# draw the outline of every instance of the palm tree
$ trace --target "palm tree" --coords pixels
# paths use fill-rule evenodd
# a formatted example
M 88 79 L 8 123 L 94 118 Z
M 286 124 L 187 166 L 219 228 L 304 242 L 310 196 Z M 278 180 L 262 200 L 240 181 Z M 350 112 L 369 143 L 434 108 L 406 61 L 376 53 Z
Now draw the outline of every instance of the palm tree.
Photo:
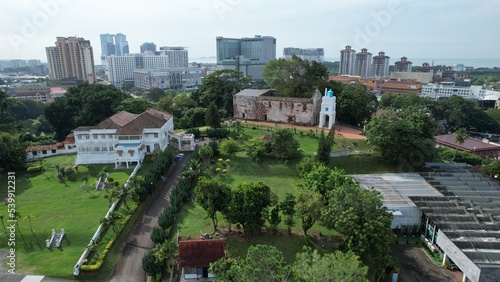
M 35 218 L 32 214 L 28 214 L 28 215 L 24 217 L 24 220 L 28 220 L 29 222 L 31 232 L 34 234 L 34 232 L 32 226 L 31 220 Z
M 88 248 L 89 248 L 91 252 L 94 251 L 95 251 L 96 256 L 99 257 L 98 250 L 99 246 L 103 243 L 99 241 L 99 242 L 92 240 L 91 240 L 87 247 Z
M 461 146 L 468 138 L 469 137 L 465 128 L 459 128 L 455 133 L 455 143 Z M 458 146 L 455 150 L 453 157 L 451 161 L 452 162 L 453 162 L 455 158 L 458 151 Z
M 18 219 L 19 218 L 21 217 L 21 214 L 17 211 L 12 214 L 12 219 L 16 221 L 17 229 L 25 245 L 27 246 L 26 242 L 22 233 L 21 232 Z
M 116 228 L 119 221 L 122 217 L 122 215 L 121 215 L 115 211 L 111 213 L 109 217 L 101 219 L 101 223 L 106 227 L 111 226 L 114 232 L 115 231 L 116 233 Z
M 129 209 L 127 202 L 127 201 L 136 199 L 137 194 L 135 192 L 135 190 L 129 187 L 122 186 L 121 188 L 117 189 L 112 192 L 111 197 L 114 199 L 118 199 L 123 202 L 124 205 L 126 209 Z
M 4 232 L 7 236 L 6 226 L 5 228 L 4 221 L 4 216 L 2 215 L 0 215 L 0 220 L 2 224 L 4 231 Z

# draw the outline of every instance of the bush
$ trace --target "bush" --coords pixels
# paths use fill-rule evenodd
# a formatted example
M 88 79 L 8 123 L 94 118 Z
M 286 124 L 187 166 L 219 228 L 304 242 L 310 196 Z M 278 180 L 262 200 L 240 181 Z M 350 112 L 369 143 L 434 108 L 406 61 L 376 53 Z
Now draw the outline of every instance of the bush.
M 44 166 L 42 165 L 34 165 L 36 166 L 32 166 L 27 168 L 27 172 L 42 172 L 44 170 Z

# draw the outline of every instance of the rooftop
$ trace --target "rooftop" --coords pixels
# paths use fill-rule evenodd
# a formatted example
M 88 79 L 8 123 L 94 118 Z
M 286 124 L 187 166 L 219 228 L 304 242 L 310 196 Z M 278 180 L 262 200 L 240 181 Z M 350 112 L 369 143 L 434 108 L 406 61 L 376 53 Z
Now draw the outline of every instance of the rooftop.
M 255 97 L 263 95 L 272 90 L 269 89 L 245 89 L 235 94 L 235 96 L 242 96 Z
M 460 145 L 456 143 L 455 138 L 455 134 L 446 134 L 444 135 L 440 135 L 436 136 L 436 143 L 447 146 L 447 147 L 456 148 L 463 150 L 470 151 L 493 150 L 500 150 L 500 146 L 495 145 L 491 144 L 485 143 L 479 140 L 470 138 L 466 139 L 464 143 Z
M 220 259 L 225 257 L 224 248 L 224 240 L 190 240 L 186 241 L 179 241 L 179 267 L 208 267 L 210 263 L 214 262 Z

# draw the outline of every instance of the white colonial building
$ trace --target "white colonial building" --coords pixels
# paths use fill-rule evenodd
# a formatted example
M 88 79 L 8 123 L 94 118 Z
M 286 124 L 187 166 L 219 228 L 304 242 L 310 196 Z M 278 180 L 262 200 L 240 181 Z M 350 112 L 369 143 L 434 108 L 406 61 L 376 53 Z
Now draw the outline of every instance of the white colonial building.
M 190 135 L 177 135 L 173 133 L 174 128 L 172 115 L 152 109 L 147 109 L 146 111 L 138 115 L 123 111 L 116 114 L 94 126 L 81 126 L 74 129 L 75 143 L 77 151 L 76 165 L 85 164 L 110 163 L 114 163 L 116 167 L 128 167 L 142 162 L 145 156 L 159 150 L 164 150 L 173 138 L 179 143 L 186 143 L 189 145 L 178 144 L 178 149 L 190 150 L 194 150 L 194 136 Z

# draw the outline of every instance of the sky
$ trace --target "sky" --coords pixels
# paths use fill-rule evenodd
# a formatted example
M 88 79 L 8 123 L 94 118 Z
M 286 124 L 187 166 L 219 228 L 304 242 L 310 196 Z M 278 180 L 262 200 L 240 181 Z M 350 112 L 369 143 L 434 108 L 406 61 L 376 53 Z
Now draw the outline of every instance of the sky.
M 284 47 L 312 48 L 324 48 L 326 58 L 338 58 L 340 50 L 349 44 L 357 51 L 364 47 L 375 55 L 384 50 L 391 60 L 405 56 L 409 58 L 499 58 L 500 37 L 498 33 L 498 0 L 353 0 L 345 1 L 323 0 L 175 0 L 112 1 L 80 0 L 19 0 L 15 1 L 0 1 L 0 59 L 39 59 L 46 62 L 45 47 L 54 45 L 57 36 L 76 36 L 90 40 L 94 50 L 95 62 L 99 64 L 101 52 L 99 34 L 110 33 L 122 33 L 126 35 L 131 53 L 139 53 L 140 44 L 153 41 L 157 46 L 181 46 L 188 47 L 190 58 L 215 56 L 216 37 L 252 37 L 256 35 L 274 36 L 277 41 L 277 56 L 282 56 Z

